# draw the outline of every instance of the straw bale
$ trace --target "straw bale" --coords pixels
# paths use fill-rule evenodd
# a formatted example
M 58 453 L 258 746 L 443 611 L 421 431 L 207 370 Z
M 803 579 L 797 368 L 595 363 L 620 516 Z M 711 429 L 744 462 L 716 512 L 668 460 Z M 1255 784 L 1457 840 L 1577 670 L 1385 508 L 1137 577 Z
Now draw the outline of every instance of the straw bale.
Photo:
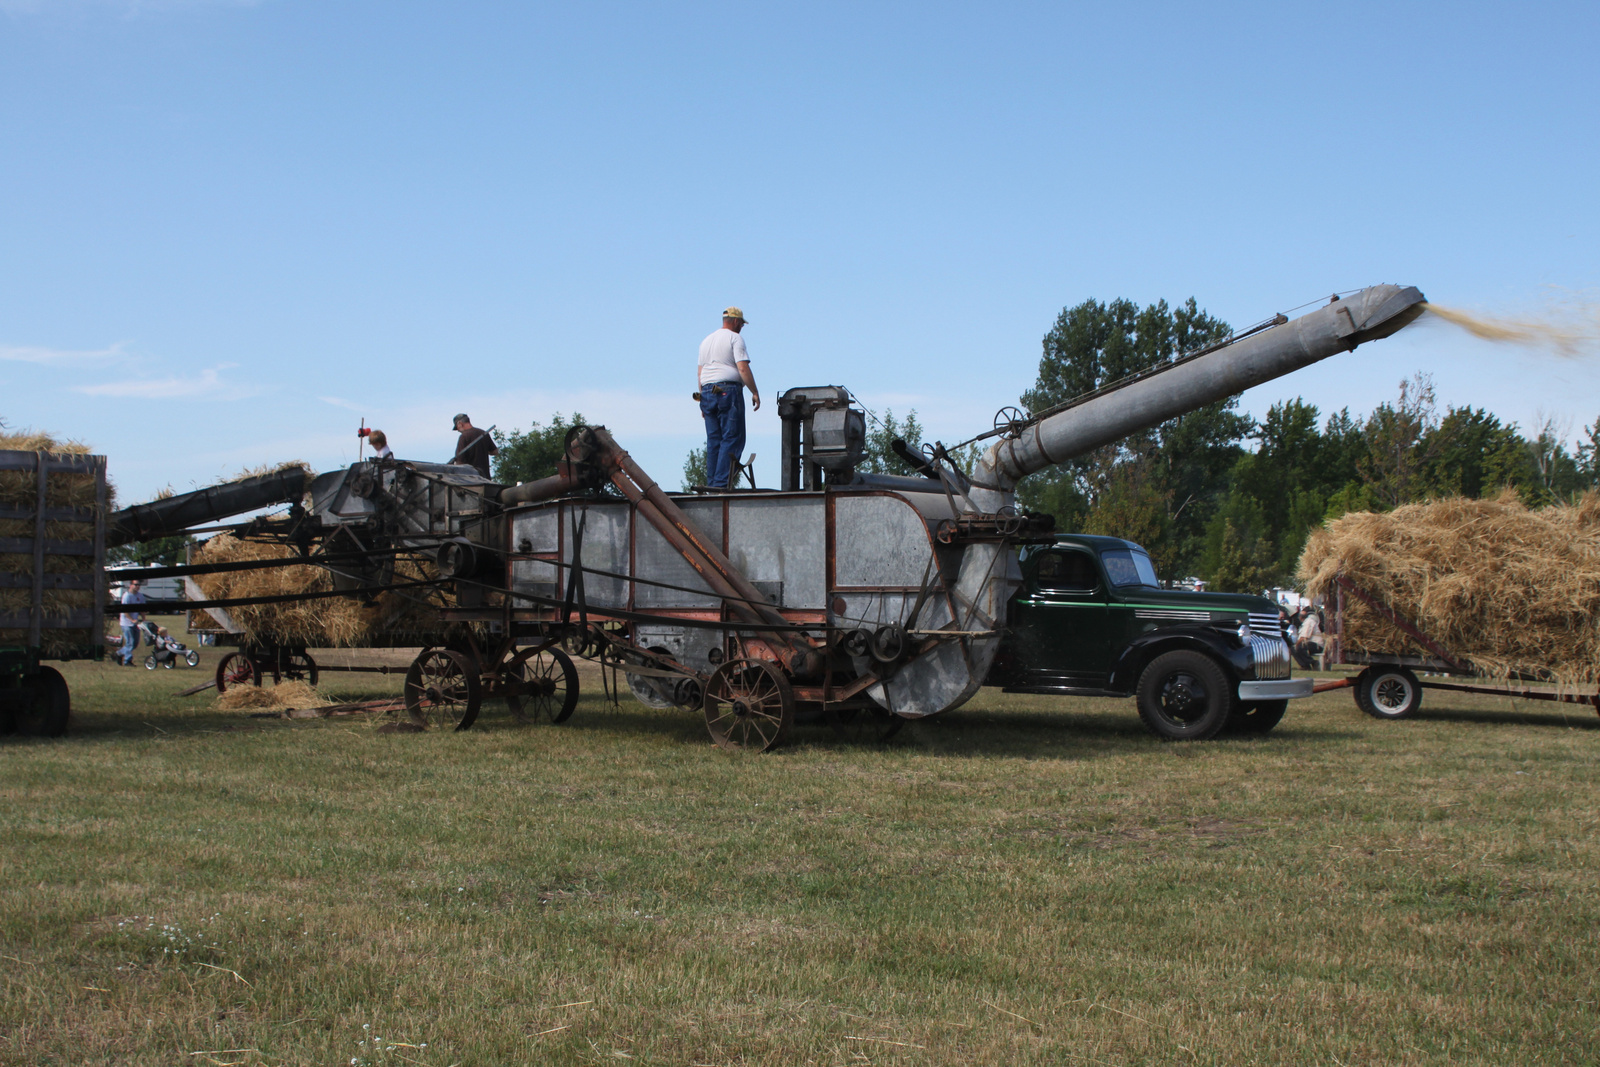
M 386 633 L 435 633 L 441 630 L 436 602 L 430 605 L 422 589 L 379 594 L 370 606 L 351 596 L 234 607 L 227 610 L 248 641 L 266 644 L 302 644 L 314 647 L 348 647 L 382 643 Z M 332 591 L 332 578 L 324 568 L 303 564 L 289 564 L 282 567 L 198 576 L 196 580 L 208 599 L 230 599 Z M 193 553 L 194 564 L 246 560 L 291 558 L 294 552 L 285 546 L 241 541 L 226 533 L 208 539 Z M 396 582 L 437 577 L 434 567 L 401 561 L 395 565 Z
M 89 507 L 95 504 L 96 489 L 93 477 L 73 476 L 58 473 L 51 475 L 47 483 L 47 507 Z M 0 433 L 0 451 L 44 452 L 75 455 L 89 454 L 90 448 L 75 440 L 60 441 L 43 432 L 23 431 L 18 433 Z M 37 474 L 25 471 L 0 471 L 0 505 L 32 508 L 37 503 Z
M 216 703 L 219 708 L 231 709 L 277 707 L 296 708 L 307 708 L 325 706 L 331 702 L 321 696 L 315 688 L 308 683 L 297 680 L 287 680 L 276 685 L 259 687 L 251 686 L 237 686 L 229 689 L 218 696 Z
M 1404 506 L 1387 513 L 1350 513 L 1310 535 L 1298 569 L 1309 594 L 1331 604 L 1336 590 L 1334 576 L 1341 574 L 1414 623 L 1450 653 L 1492 677 L 1526 674 L 1574 687 L 1600 683 L 1600 497 L 1591 491 L 1575 505 L 1528 509 L 1511 489 L 1492 499 L 1451 498 Z M 1356 598 L 1346 596 L 1343 639 L 1348 649 L 1379 653 L 1433 655 Z

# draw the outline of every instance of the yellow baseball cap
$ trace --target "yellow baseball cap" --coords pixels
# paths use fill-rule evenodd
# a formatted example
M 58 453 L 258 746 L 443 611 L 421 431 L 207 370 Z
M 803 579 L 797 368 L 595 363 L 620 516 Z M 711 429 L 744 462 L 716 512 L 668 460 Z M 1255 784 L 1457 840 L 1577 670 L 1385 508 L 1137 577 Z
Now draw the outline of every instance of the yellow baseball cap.
M 747 321 L 741 309 L 735 306 L 726 307 L 723 313 L 723 317 L 737 319 L 741 321 Z

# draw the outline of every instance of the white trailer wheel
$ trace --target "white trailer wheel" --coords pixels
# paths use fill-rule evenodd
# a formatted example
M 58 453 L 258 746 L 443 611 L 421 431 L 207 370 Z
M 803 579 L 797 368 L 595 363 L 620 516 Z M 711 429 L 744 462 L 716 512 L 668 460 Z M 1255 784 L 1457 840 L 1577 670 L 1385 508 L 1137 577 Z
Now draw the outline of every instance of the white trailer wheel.
M 1422 689 L 1419 681 L 1411 671 L 1403 667 L 1372 667 L 1363 672 L 1357 679 L 1354 694 L 1357 705 L 1366 713 L 1376 718 L 1389 720 L 1411 718 L 1420 708 L 1422 700 Z

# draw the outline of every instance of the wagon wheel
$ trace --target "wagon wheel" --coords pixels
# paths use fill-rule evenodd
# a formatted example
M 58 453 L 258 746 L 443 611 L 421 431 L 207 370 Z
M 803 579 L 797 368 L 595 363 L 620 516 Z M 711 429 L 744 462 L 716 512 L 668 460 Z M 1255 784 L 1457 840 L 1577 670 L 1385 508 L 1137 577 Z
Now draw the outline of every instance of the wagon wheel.
M 794 716 L 794 700 L 791 687 L 776 667 L 766 661 L 742 659 L 725 662 L 716 669 L 705 688 L 702 704 L 710 734 L 717 745 L 727 749 L 769 750 L 784 741 L 792 728 Z
M 465 730 L 474 722 L 481 704 L 481 682 L 468 657 L 448 649 L 429 649 L 420 654 L 407 671 L 404 689 L 404 703 L 411 720 L 418 725 Z
M 840 740 L 858 744 L 882 743 L 887 741 L 900 732 L 907 720 L 891 714 L 880 707 L 875 706 L 864 708 L 830 709 L 828 715 L 829 726 Z
M 574 664 L 565 652 L 550 646 L 525 648 L 512 658 L 505 669 L 504 688 L 506 702 L 514 719 L 520 723 L 530 722 L 525 710 L 536 718 L 541 716 L 555 724 L 565 722 L 573 713 L 579 694 L 578 678 Z
M 305 681 L 313 687 L 318 683 L 318 670 L 315 661 L 306 651 L 282 653 L 278 659 L 275 682 L 283 680 L 296 680 Z
M 227 654 L 218 662 L 215 675 L 216 688 L 219 694 L 226 692 L 228 688 L 253 684 L 258 687 L 262 684 L 261 676 L 252 658 L 245 652 L 235 651 Z

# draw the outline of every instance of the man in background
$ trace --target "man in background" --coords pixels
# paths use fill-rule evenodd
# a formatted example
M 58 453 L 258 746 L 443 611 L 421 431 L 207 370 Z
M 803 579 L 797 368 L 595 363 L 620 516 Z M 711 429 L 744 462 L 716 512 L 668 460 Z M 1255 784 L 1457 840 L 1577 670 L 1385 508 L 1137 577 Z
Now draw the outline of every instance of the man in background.
M 467 414 L 459 413 L 453 418 L 453 427 L 460 435 L 455 455 L 451 463 L 473 466 L 485 479 L 490 477 L 489 457 L 498 453 L 498 449 L 488 432 L 473 426 Z
M 122 665 L 133 666 L 134 652 L 139 644 L 139 623 L 145 619 L 144 613 L 124 611 L 119 616 L 123 639 L 121 654 Z M 146 603 L 146 598 L 141 589 L 141 579 L 134 578 L 129 581 L 128 586 L 119 600 L 125 606 L 142 604 Z
M 723 313 L 722 326 L 701 342 L 697 367 L 697 391 L 693 396 L 699 401 L 707 435 L 706 470 L 709 488 L 729 489 L 732 472 L 742 453 L 746 440 L 743 389 L 749 387 L 753 411 L 760 408 L 760 396 L 749 365 L 749 357 L 741 332 L 746 322 L 740 307 L 727 307 Z
M 372 429 L 369 434 L 368 439 L 373 449 L 375 459 L 393 458 L 393 451 L 388 447 L 385 433 L 378 429 Z

